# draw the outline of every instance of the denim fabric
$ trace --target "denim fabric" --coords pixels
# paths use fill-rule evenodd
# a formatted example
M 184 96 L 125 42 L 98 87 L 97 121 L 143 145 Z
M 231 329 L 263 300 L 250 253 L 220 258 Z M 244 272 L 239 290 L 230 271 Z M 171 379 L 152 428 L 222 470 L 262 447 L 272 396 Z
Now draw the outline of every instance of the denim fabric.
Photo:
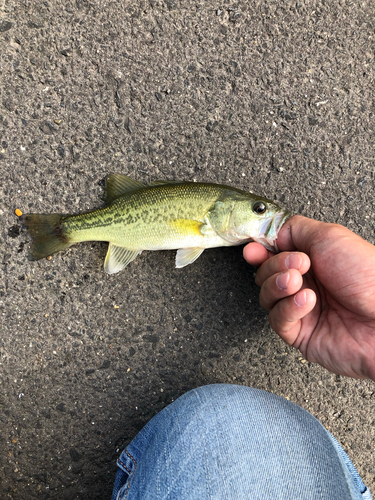
M 112 500 L 266 500 L 347 500 L 370 500 L 371 496 L 348 457 L 333 436 L 308 412 L 296 405 L 278 396 L 260 390 L 242 386 L 218 384 L 201 387 L 188 392 L 158 414 L 147 424 L 122 453 L 118 461 L 118 469 L 113 492 Z

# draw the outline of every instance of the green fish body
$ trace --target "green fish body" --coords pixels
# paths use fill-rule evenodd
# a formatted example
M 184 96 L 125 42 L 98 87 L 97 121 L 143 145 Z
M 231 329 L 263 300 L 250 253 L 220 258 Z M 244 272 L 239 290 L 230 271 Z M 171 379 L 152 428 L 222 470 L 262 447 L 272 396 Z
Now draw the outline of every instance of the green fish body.
M 106 273 L 112 274 L 120 271 L 133 260 L 144 250 L 168 250 L 177 249 L 176 267 L 183 267 L 195 261 L 206 248 L 237 245 L 253 240 L 261 243 L 270 250 L 277 250 L 276 241 L 278 232 L 289 214 L 269 200 L 229 186 L 199 183 L 167 181 L 155 182 L 146 186 L 126 176 L 119 174 L 112 174 L 106 178 L 106 206 L 89 212 L 75 215 L 52 214 L 48 215 L 34 214 L 24 215 L 19 218 L 32 237 L 33 241 L 30 256 L 32 260 L 41 259 L 81 241 L 109 241 L 109 247 L 105 262 Z

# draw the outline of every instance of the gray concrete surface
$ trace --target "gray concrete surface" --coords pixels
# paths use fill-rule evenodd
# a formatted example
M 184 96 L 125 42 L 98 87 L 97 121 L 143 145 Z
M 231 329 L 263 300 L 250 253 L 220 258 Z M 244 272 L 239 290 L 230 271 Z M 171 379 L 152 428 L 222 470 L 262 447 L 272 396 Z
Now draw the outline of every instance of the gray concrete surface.
M 266 313 L 259 308 L 253 268 L 244 263 L 240 247 L 206 251 L 195 264 L 181 270 L 174 269 L 174 252 L 146 252 L 119 275 L 107 276 L 102 269 L 107 244 L 87 242 L 39 263 L 27 261 L 28 239 L 20 230 L 14 211 L 18 207 L 24 212 L 78 212 L 101 205 L 102 180 L 109 172 L 122 172 L 144 182 L 168 178 L 226 183 L 273 198 L 295 213 L 344 224 L 374 244 L 374 113 L 375 8 L 373 1 L 209 1 L 1 0 L 0 5 L 0 173 L 0 305 L 1 309 L 0 370 L 0 495 L 2 499 L 109 499 L 119 452 L 154 414 L 186 391 L 199 385 L 220 382 L 244 384 L 268 390 L 294 401 L 313 413 L 340 441 L 368 485 L 375 491 L 374 450 L 374 384 L 333 375 L 316 365 L 304 361 L 298 351 L 288 347 L 269 329 Z

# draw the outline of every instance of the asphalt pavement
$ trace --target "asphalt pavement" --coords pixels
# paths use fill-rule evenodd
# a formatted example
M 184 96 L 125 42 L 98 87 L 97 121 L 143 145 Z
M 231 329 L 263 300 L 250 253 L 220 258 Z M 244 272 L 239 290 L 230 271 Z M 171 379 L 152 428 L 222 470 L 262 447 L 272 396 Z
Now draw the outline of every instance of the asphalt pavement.
M 209 383 L 241 384 L 264 389 L 294 401 L 315 415 L 344 447 L 367 485 L 375 491 L 375 451 L 374 382 L 343 378 L 303 359 L 299 351 L 285 345 L 269 327 L 266 312 L 260 309 L 254 269 L 243 261 L 241 247 L 206 250 L 194 264 L 178 270 L 174 266 L 175 252 L 144 252 L 119 275 L 106 275 L 103 266 L 107 243 L 82 243 L 42 261 L 30 262 L 27 258 L 29 243 L 14 212 L 74 213 L 102 206 L 103 180 L 109 172 L 123 173 L 145 183 L 156 180 L 173 179 L 227 184 L 271 198 L 294 213 L 344 225 L 375 244 L 374 136 L 375 128 L 375 4 L 371 1 L 284 1 L 140 0 L 136 1 L 62 0 L 3 0 L 0 4 L 0 408 L 0 495 L 2 499 L 110 499 L 118 454 L 152 416 L 189 389 Z

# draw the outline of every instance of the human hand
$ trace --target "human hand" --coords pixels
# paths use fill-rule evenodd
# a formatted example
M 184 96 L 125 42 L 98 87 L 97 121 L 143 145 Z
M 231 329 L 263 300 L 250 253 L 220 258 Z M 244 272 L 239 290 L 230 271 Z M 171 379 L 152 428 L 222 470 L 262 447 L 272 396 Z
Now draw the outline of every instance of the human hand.
M 294 216 L 287 221 L 280 230 L 277 243 L 281 253 L 275 255 L 253 241 L 244 248 L 244 258 L 251 264 L 259 267 L 256 276 L 256 283 L 261 287 L 260 296 L 260 305 L 269 311 L 269 323 L 285 342 L 299 349 L 306 359 L 320 364 L 332 372 L 356 378 L 370 378 L 375 381 L 375 247 L 343 226 L 320 222 L 300 216 Z

